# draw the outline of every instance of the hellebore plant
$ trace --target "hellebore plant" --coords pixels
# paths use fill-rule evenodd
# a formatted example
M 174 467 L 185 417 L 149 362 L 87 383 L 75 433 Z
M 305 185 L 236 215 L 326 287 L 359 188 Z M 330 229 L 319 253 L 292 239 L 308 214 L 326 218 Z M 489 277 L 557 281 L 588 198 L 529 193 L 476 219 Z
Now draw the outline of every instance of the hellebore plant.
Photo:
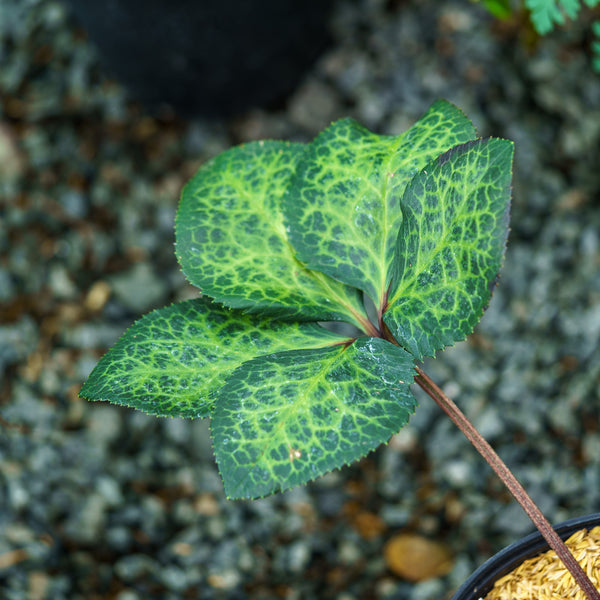
M 130 406 L 158 415 L 189 418 L 210 417 L 215 455 L 228 498 L 256 498 L 302 484 L 365 455 L 387 440 L 407 423 L 417 404 L 409 386 L 416 381 L 444 410 L 494 468 L 576 576 L 590 598 L 600 598 L 566 548 L 504 464 L 454 404 L 415 363 L 470 334 L 489 302 L 503 259 L 508 231 L 513 142 L 496 138 L 480 139 L 464 113 L 446 101 L 437 101 L 409 130 L 398 136 L 376 135 L 349 118 L 335 122 L 308 144 L 260 141 L 232 148 L 203 165 L 183 190 L 176 221 L 176 254 L 187 279 L 202 290 L 202 297 L 155 310 L 135 323 L 98 364 L 81 390 L 82 397 Z M 357 333 L 343 336 L 322 325 L 335 320 L 351 324 Z

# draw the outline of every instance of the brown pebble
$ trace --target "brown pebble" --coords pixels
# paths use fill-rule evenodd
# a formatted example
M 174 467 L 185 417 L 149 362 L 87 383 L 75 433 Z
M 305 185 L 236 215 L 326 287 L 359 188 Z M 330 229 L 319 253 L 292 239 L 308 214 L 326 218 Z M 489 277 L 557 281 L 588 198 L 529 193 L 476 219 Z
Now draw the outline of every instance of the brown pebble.
M 392 537 L 386 544 L 384 548 L 384 555 L 387 566 L 395 574 L 411 582 L 417 582 L 447 574 L 451 570 L 453 563 L 451 553 L 445 545 L 416 534 L 403 533 Z
M 377 515 L 370 512 L 360 512 L 353 518 L 353 526 L 364 539 L 372 539 L 382 534 L 386 529 L 386 523 Z
M 85 299 L 85 307 L 89 310 L 95 312 L 102 309 L 110 296 L 111 290 L 109 284 L 104 281 L 97 281 L 92 286 L 88 292 Z

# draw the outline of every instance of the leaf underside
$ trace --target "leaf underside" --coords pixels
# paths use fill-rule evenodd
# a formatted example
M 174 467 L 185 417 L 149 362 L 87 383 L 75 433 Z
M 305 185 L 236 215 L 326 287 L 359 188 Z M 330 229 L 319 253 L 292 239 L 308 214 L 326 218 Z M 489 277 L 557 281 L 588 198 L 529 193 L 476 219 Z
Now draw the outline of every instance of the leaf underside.
M 472 124 L 458 108 L 439 100 L 404 135 L 378 136 L 348 118 L 332 124 L 311 143 L 255 142 L 232 148 L 205 164 L 184 188 L 176 220 L 176 253 L 185 276 L 206 295 L 156 310 L 138 320 L 100 361 L 81 390 L 81 397 L 132 406 L 158 416 L 210 417 L 216 457 L 228 498 L 255 498 L 304 483 L 366 455 L 404 426 L 417 405 L 409 387 L 414 377 L 414 362 L 468 336 L 487 305 L 502 261 L 508 228 L 513 143 L 498 139 L 478 140 Z M 333 334 L 318 323 L 343 320 L 363 331 L 350 337 Z M 374 301 L 376 313 L 371 323 L 363 302 L 363 293 Z

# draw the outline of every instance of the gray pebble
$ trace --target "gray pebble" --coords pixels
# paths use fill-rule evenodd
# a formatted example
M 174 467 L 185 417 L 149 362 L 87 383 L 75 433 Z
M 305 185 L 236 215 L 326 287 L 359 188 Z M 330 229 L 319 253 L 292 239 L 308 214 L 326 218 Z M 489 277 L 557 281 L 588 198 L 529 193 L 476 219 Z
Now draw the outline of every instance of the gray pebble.
M 151 558 L 144 554 L 133 554 L 119 559 L 114 566 L 115 573 L 125 582 L 134 582 L 139 579 L 156 574 L 159 570 L 157 563 Z
M 122 304 L 135 313 L 141 313 L 156 305 L 160 304 L 165 297 L 167 292 L 161 280 L 154 272 L 148 264 L 144 263 L 139 263 L 128 272 L 111 277 L 110 284 L 115 295 Z

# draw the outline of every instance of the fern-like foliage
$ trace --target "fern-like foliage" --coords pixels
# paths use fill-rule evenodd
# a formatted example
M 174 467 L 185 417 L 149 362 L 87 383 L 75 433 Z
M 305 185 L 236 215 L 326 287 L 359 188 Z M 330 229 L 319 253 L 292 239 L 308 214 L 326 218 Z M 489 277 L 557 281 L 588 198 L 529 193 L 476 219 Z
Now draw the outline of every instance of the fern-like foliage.
M 533 26 L 539 35 L 545 35 L 552 31 L 556 25 L 563 25 L 566 18 L 576 19 L 580 11 L 582 1 L 588 8 L 593 8 L 599 4 L 600 0 L 524 0 L 524 5 L 530 13 Z M 509 0 L 472 0 L 478 1 L 495 17 L 501 19 L 507 19 L 511 17 L 514 4 Z M 592 64 L 594 70 L 600 74 L 600 21 L 596 21 L 591 25 L 595 38 L 592 42 L 591 47 L 593 55 Z
M 592 43 L 592 50 L 594 54 L 593 63 L 594 70 L 600 74 L 600 21 L 597 21 L 592 24 L 592 29 L 595 35 L 596 39 Z
M 565 21 L 565 16 L 571 19 L 576 19 L 582 5 L 579 0 L 525 0 L 525 5 L 531 14 L 531 20 L 536 30 L 539 34 L 544 35 L 552 31 L 555 25 L 562 25 Z M 583 0 L 587 6 L 591 8 L 597 5 L 600 0 Z

